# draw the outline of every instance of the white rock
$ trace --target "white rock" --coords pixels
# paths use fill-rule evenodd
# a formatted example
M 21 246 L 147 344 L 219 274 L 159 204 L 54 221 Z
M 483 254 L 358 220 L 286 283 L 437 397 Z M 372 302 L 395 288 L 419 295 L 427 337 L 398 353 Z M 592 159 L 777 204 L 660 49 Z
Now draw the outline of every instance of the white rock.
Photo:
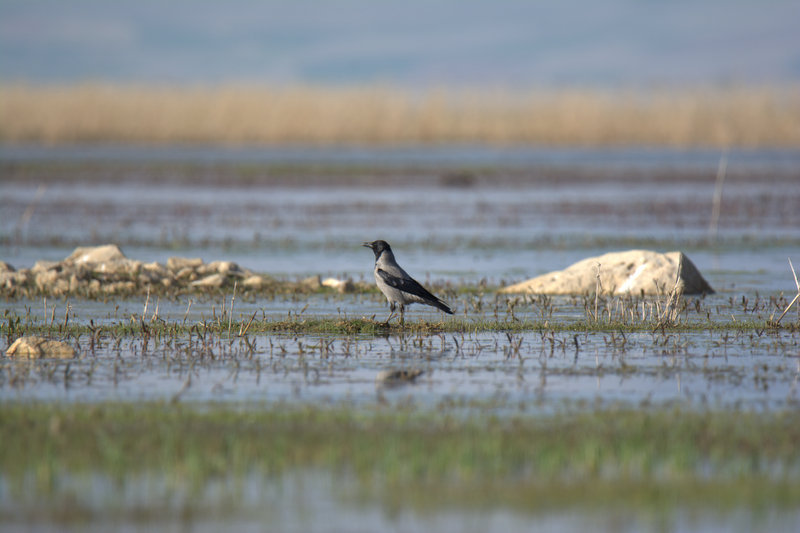
M 114 244 L 109 244 L 93 247 L 79 247 L 74 250 L 73 253 L 64 260 L 65 263 L 78 264 L 100 264 L 121 261 L 127 259 L 119 247 Z
M 677 251 L 662 253 L 644 250 L 631 250 L 620 252 L 614 252 L 580 261 L 561 271 L 554 271 L 502 289 L 500 293 L 565 294 L 591 294 L 597 291 L 598 271 L 599 273 L 601 294 L 634 294 L 657 295 L 671 292 L 677 283 L 680 290 L 685 294 L 713 293 L 714 291 L 686 255 Z
M 76 352 L 72 346 L 61 341 L 52 340 L 41 337 L 33 336 L 25 336 L 17 339 L 6 351 L 6 355 L 10 357 L 49 358 L 71 358 L 75 356 Z
M 44 272 L 57 269 L 61 267 L 61 262 L 45 260 L 38 260 L 31 269 L 32 274 L 37 274 L 41 272 Z
M 162 265 L 156 262 L 150 262 L 142 265 L 141 271 L 141 275 L 153 281 L 157 281 L 169 275 L 169 271 Z
M 167 261 L 167 268 L 172 271 L 179 271 L 188 268 L 193 269 L 197 269 L 203 265 L 203 260 L 200 258 L 190 258 L 174 257 L 170 257 Z
M 351 280 L 341 280 L 334 278 L 325 278 L 321 283 L 321 285 L 327 287 L 335 289 L 341 293 L 351 292 L 356 288 Z
M 204 273 L 218 273 L 224 275 L 235 275 L 241 273 L 239 265 L 231 261 L 214 261 L 204 265 Z
M 59 278 L 59 272 L 55 270 L 43 270 L 36 273 L 35 277 L 35 281 L 36 287 L 40 290 L 44 290 L 52 288 L 52 287 Z
M 82 272 L 87 271 L 106 274 L 127 275 L 137 275 L 142 267 L 142 261 L 128 259 L 116 244 L 112 244 L 93 247 L 77 247 L 72 254 L 63 260 L 60 265 L 65 270 L 73 269 Z
M 258 289 L 263 287 L 265 283 L 264 277 L 257 275 L 246 277 L 242 283 L 243 287 Z
M 220 287 L 224 284 L 225 280 L 224 276 L 220 274 L 213 274 L 208 276 L 192 282 L 190 286 L 199 287 L 211 287 L 216 288 Z
M 197 274 L 193 268 L 189 267 L 185 267 L 174 273 L 174 279 L 179 280 L 188 280 L 192 281 L 197 279 Z

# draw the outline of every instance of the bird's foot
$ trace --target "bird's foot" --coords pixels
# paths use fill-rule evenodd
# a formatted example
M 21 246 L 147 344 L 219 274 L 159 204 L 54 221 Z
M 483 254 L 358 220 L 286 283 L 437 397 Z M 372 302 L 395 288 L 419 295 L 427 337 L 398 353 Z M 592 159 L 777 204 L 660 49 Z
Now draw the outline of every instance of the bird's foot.
M 382 324 L 384 327 L 388 327 L 391 320 L 391 319 L 395 317 L 395 313 L 393 311 Z

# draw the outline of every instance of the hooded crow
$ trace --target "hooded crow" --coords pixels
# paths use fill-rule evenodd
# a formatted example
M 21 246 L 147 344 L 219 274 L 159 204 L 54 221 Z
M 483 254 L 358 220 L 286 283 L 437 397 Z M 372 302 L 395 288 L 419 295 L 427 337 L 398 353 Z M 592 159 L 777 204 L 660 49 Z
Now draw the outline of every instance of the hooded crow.
M 398 304 L 401 316 L 401 323 L 404 323 L 404 314 L 405 306 L 412 303 L 420 303 L 436 307 L 449 315 L 454 313 L 447 304 L 432 294 L 416 281 L 404 270 L 398 264 L 388 243 L 382 240 L 377 240 L 372 242 L 364 242 L 363 246 L 370 248 L 375 256 L 375 263 L 374 274 L 377 286 L 386 297 L 390 305 L 391 313 L 387 322 L 391 319 Z

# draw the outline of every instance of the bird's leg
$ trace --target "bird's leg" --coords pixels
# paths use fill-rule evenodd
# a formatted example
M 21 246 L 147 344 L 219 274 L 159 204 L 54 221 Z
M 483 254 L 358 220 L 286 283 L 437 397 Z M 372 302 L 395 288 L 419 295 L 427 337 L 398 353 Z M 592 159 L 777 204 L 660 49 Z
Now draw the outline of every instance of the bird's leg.
M 404 311 L 405 307 L 404 304 L 400 304 L 400 318 L 401 326 L 404 326 Z
M 390 314 L 387 318 L 384 324 L 388 325 L 389 321 L 394 317 L 396 305 L 394 302 L 390 302 Z

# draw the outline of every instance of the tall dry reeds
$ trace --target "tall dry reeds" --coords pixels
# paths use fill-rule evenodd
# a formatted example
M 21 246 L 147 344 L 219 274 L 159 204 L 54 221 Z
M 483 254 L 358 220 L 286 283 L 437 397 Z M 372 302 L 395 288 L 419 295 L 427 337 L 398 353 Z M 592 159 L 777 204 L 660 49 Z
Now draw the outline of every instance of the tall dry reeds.
M 350 87 L 312 87 L 226 86 L 203 88 L 91 84 L 59 86 L 37 86 L 17 84 L 0 85 L 0 142 L 78 143 L 83 142 L 203 143 L 254 144 L 307 143 L 320 144 L 343 143 L 380 144 L 471 143 L 601 146 L 614 145 L 705 146 L 712 147 L 800 147 L 800 88 L 795 86 L 610 91 L 592 90 L 504 90 L 437 89 L 415 92 L 380 86 Z

